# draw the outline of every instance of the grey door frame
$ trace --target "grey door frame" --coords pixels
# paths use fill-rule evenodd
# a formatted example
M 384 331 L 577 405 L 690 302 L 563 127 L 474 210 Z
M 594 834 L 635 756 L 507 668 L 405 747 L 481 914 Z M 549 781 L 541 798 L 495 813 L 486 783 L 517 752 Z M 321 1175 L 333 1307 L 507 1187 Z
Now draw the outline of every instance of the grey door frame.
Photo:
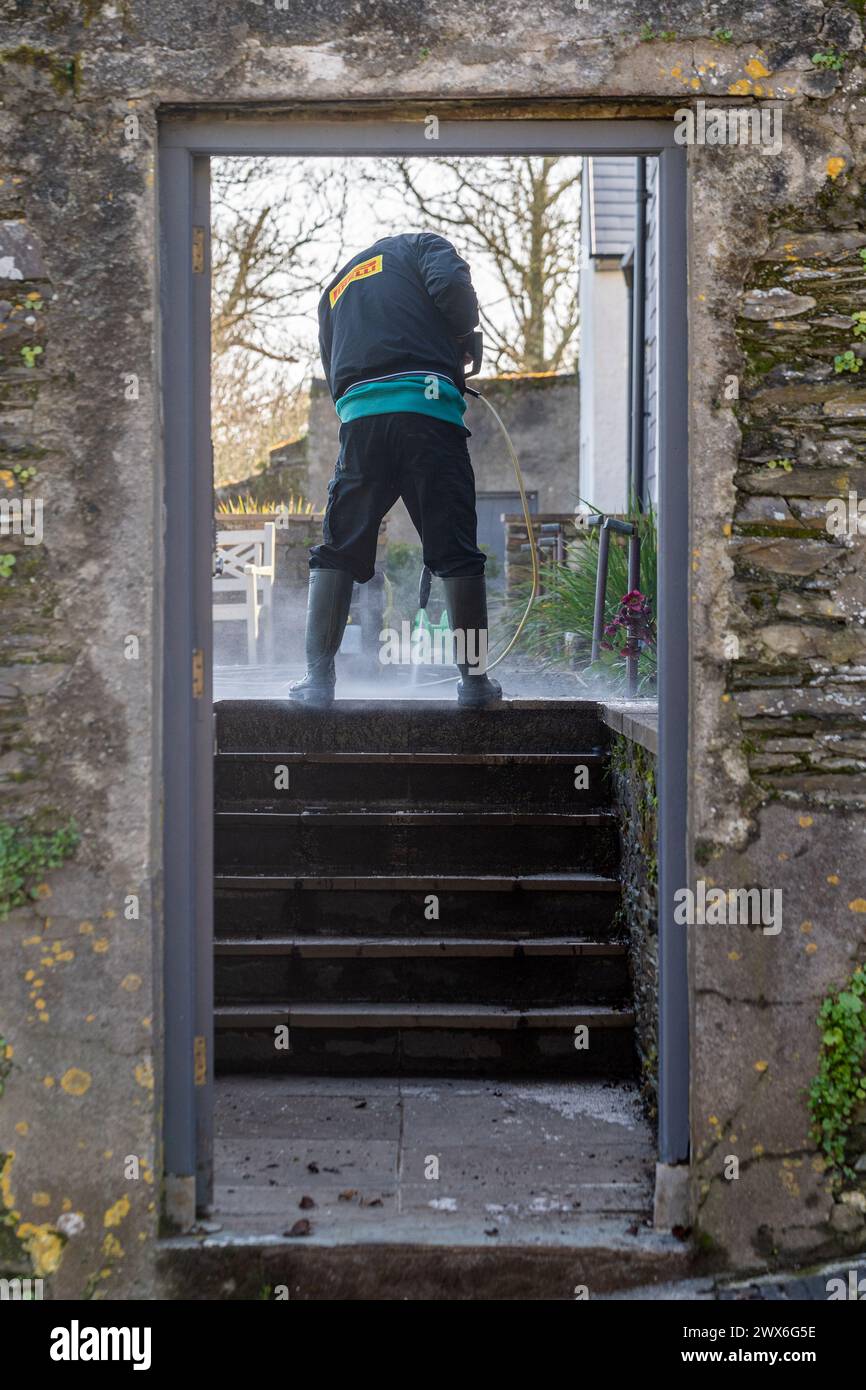
M 428 139 L 430 102 L 412 119 L 317 116 L 316 109 L 264 116 L 186 112 L 161 119 L 159 135 L 161 370 L 165 473 L 163 708 L 164 964 L 164 1165 L 166 1178 L 195 1188 L 196 1205 L 206 1209 L 212 1191 L 213 1023 L 212 938 L 212 663 L 211 576 L 212 518 L 209 380 L 209 158 L 220 155 L 490 155 L 543 153 L 658 156 L 660 264 L 659 318 L 660 386 L 659 419 L 659 804 L 659 1158 L 665 1163 L 686 1161 L 689 1138 L 689 1015 L 686 932 L 673 921 L 673 893 L 685 884 L 688 715 L 688 458 L 686 150 L 675 144 L 673 122 L 650 120 L 537 119 L 516 113 L 513 119 L 439 118 L 437 138 Z M 203 677 L 193 690 L 193 667 L 197 659 Z

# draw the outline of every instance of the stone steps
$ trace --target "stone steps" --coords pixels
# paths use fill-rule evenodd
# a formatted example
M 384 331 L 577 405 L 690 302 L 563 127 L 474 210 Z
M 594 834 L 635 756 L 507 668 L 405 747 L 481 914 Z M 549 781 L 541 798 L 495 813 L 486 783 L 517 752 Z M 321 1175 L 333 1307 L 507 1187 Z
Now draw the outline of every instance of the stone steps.
M 390 875 L 304 876 L 219 873 L 215 880 L 215 930 L 217 939 L 238 934 L 264 935 L 286 932 L 298 935 L 387 935 L 397 932 L 446 938 L 470 933 L 477 938 L 520 939 L 540 919 L 545 934 L 609 939 L 615 931 L 615 917 L 619 902 L 619 885 L 615 879 L 588 873 L 522 875 Z M 426 914 L 431 896 L 438 900 L 438 916 L 431 921 Z
M 274 702 L 233 702 L 216 706 L 216 1024 L 218 1065 L 237 1071 L 359 1075 L 407 1072 L 420 1075 L 629 1076 L 633 1070 L 633 1019 L 625 949 L 616 938 L 618 840 L 605 780 L 606 735 L 593 703 L 505 705 L 480 713 L 432 703 L 392 702 L 387 707 L 339 702 L 328 712 L 311 712 Z M 589 787 L 574 787 L 576 766 L 587 767 Z

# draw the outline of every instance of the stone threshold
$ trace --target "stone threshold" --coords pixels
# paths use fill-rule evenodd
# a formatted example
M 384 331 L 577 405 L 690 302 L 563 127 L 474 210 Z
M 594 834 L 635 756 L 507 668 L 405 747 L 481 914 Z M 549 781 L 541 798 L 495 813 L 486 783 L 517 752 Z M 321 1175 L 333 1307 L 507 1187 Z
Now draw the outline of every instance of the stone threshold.
M 604 724 L 613 731 L 642 746 L 654 755 L 658 755 L 658 700 L 629 701 L 624 699 L 598 703 L 599 714 Z

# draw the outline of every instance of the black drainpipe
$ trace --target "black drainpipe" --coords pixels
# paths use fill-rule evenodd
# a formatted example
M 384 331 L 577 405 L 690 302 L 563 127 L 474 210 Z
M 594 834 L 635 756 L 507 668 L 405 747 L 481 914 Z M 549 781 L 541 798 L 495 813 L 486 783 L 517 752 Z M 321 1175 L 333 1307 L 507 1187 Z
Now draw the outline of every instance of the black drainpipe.
M 646 287 L 646 157 L 639 157 L 637 161 L 636 182 L 634 252 L 631 295 L 632 305 L 630 379 L 631 392 L 629 437 L 630 441 L 629 479 L 631 494 L 636 498 L 639 510 L 643 510 L 645 477 L 645 323 Z

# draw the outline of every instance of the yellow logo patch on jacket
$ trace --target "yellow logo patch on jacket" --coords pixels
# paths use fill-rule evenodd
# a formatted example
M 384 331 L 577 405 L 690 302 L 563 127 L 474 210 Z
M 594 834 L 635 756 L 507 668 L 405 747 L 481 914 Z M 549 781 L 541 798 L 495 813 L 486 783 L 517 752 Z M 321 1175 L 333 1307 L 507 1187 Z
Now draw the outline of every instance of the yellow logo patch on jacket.
M 335 306 L 336 302 L 350 284 L 354 281 L 363 279 L 382 271 L 383 255 L 379 254 L 355 266 L 330 292 L 329 296 L 331 308 Z

